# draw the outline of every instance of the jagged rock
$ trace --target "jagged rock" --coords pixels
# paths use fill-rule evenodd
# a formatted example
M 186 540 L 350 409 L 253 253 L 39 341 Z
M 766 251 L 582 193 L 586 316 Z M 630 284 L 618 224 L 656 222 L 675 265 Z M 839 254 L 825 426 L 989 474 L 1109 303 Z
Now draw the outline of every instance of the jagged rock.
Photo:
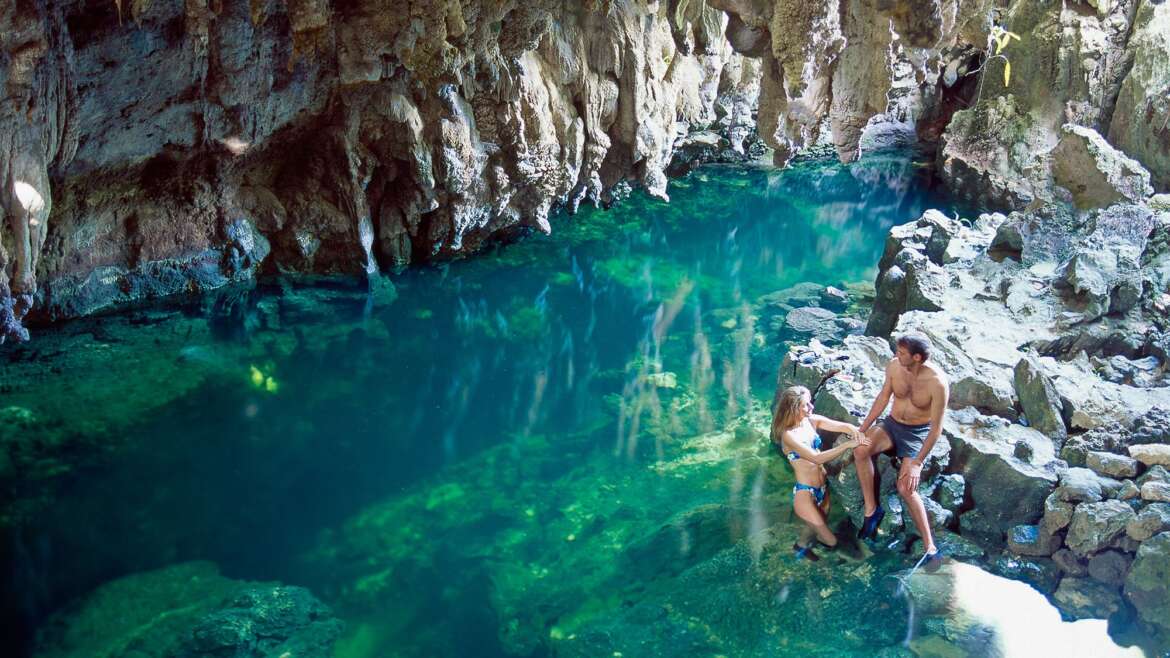
M 1060 457 L 1075 467 L 1084 467 L 1087 463 L 1088 453 L 1096 451 L 1119 453 L 1125 451 L 1131 439 L 1129 431 L 1125 429 L 1118 423 L 1110 423 L 1092 429 L 1085 433 L 1069 436 L 1060 451 Z
M 1123 313 L 1136 305 L 1141 297 L 1142 287 L 1140 260 L 1148 236 L 1155 224 L 1152 212 L 1145 206 L 1118 204 L 1100 211 L 1094 216 L 1088 232 L 1058 271 L 1054 285 L 1066 291 L 1066 302 L 1073 311 L 1081 313 L 1085 321 L 1096 319 L 1109 313 Z
M 1007 534 L 1007 547 L 1012 553 L 1022 556 L 1050 556 L 1059 549 L 1062 543 L 1062 536 L 1047 533 L 1042 526 L 1032 525 L 1019 525 L 1010 529 Z
M 866 334 L 872 336 L 887 336 L 892 332 L 897 323 L 901 310 L 905 308 L 906 298 L 906 274 L 899 266 L 892 266 L 887 269 L 880 271 L 876 285 L 876 293 L 873 307 L 867 322 Z
M 1052 152 L 1054 181 L 1071 192 L 1074 201 L 1079 208 L 1103 208 L 1120 201 L 1139 202 L 1154 193 L 1150 183 L 1150 174 L 1141 164 L 1112 147 L 1104 138 L 1093 129 L 1073 124 L 1065 124 L 1062 128 L 1060 141 Z
M 1147 501 L 1170 502 L 1170 484 L 1150 481 L 1141 486 L 1141 499 Z
M 1076 507 L 1066 538 L 1066 545 L 1080 556 L 1087 556 L 1102 550 L 1125 532 L 1127 524 L 1137 517 L 1133 509 L 1127 504 L 1114 500 L 1107 500 L 1102 502 L 1082 503 Z
M 934 486 L 931 495 L 945 508 L 957 514 L 964 505 L 966 482 L 962 475 L 956 473 L 952 474 L 942 475 L 935 479 Z
M 1127 536 L 1136 541 L 1142 542 L 1157 534 L 1170 529 L 1170 504 L 1157 502 L 1153 502 L 1145 506 L 1138 512 L 1136 517 L 1127 524 L 1126 529 Z
M 1025 212 L 1011 212 L 998 228 L 988 251 L 993 257 L 1010 257 L 1020 261 L 1026 268 L 1042 263 L 1058 263 L 1065 260 L 1077 240 L 1076 221 L 1068 209 L 1058 205 L 1048 205 Z
M 939 155 L 939 172 L 955 197 L 980 207 L 995 208 L 1022 208 L 1045 193 L 1038 185 L 1019 172 L 1035 168 L 1041 163 L 1036 150 L 1014 148 L 1016 144 L 1042 145 L 1047 141 L 1041 128 L 1013 95 L 991 97 L 972 108 L 956 111 L 942 139 Z
M 959 535 L 944 529 L 936 529 L 934 533 L 934 539 L 937 546 L 947 555 L 959 560 L 979 560 L 985 556 L 986 551 L 976 543 Z
M 1170 467 L 1170 445 L 1166 444 L 1145 444 L 1141 445 L 1132 445 L 1128 447 L 1129 455 L 1135 460 L 1147 466 L 1157 466 Z
M 1114 478 L 1133 478 L 1138 474 L 1137 461 L 1133 458 L 1106 452 L 1092 451 L 1087 454 L 1086 466 L 1090 469 L 1101 475 Z
M 1068 433 L 1062 415 L 1062 406 L 1059 396 L 1053 383 L 1042 370 L 1034 357 L 1030 356 L 1020 360 L 1015 369 L 1015 390 L 1030 425 L 1059 442 L 1063 442 Z
M 1045 499 L 1043 516 L 1040 523 L 1041 528 L 1045 533 L 1052 535 L 1068 526 L 1071 521 L 1075 507 L 1075 503 L 1064 500 L 1060 497 L 1059 488 Z
M 1163 532 L 1143 542 L 1126 578 L 1124 591 L 1127 598 L 1134 605 L 1142 619 L 1151 624 L 1160 627 L 1163 631 L 1170 630 L 1170 532 Z
M 1092 556 L 1088 563 L 1088 572 L 1091 578 L 1108 585 L 1121 586 L 1124 582 L 1131 563 L 1131 558 L 1121 552 L 1110 550 Z
M 1088 578 L 1072 577 L 1064 577 L 1053 595 L 1053 600 L 1063 613 L 1074 619 L 1084 619 L 1108 617 L 1119 610 L 1122 602 L 1118 588 Z

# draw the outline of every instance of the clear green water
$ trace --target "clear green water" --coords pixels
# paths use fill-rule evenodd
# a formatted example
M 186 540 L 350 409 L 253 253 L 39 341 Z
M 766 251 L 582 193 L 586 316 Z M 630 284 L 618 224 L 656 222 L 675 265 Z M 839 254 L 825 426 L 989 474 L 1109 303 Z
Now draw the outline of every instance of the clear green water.
M 227 578 L 309 586 L 347 624 L 337 657 L 443 656 L 843 655 L 904 652 L 908 631 L 919 648 L 941 634 L 912 613 L 888 574 L 909 566 L 909 556 L 880 553 L 862 562 L 830 557 L 815 565 L 794 562 L 788 550 L 798 530 L 789 515 L 790 472 L 763 447 L 778 358 L 786 347 L 761 296 L 805 282 L 856 287 L 854 298 L 862 302 L 889 227 L 936 205 L 908 157 L 872 157 L 852 166 L 809 164 L 787 171 L 710 167 L 671 183 L 669 205 L 635 194 L 611 211 L 588 210 L 555 221 L 552 236 L 533 236 L 472 260 L 394 276 L 395 293 L 370 294 L 344 282 L 286 282 L 222 294 L 180 307 L 145 309 L 67 325 L 9 350 L 2 380 L 9 447 L 19 473 L 6 504 L 3 559 L 7 572 L 4 612 L 14 645 L 29 653 L 39 628 L 46 651 L 64 644 L 47 615 L 62 608 L 96 628 L 81 648 L 44 655 L 103 656 L 127 631 L 118 605 L 76 598 L 130 574 L 198 560 L 211 561 Z M 125 585 L 103 601 L 182 617 L 147 586 Z M 162 641 L 140 627 L 142 656 Z

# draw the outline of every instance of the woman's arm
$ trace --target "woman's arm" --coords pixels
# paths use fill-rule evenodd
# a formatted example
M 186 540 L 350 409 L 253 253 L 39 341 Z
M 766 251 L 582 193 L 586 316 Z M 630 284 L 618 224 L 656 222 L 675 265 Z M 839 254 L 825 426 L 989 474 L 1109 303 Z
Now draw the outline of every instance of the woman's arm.
M 797 441 L 791 440 L 790 430 L 783 433 L 781 439 L 785 452 L 796 452 L 800 458 L 815 464 L 822 465 L 831 461 L 842 455 L 848 450 L 858 446 L 859 442 L 855 437 L 827 451 L 817 451 Z
M 815 428 L 833 432 L 849 434 L 856 439 L 860 433 L 860 429 L 852 424 L 836 421 L 820 415 L 812 414 L 809 418 Z

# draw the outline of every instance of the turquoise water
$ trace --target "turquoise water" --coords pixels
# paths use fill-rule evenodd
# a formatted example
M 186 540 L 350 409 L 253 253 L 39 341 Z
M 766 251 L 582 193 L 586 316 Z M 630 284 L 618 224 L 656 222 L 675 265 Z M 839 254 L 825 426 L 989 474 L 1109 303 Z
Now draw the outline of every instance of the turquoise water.
M 907 566 L 908 556 L 881 553 L 863 562 L 834 557 L 813 565 L 793 562 L 788 551 L 797 530 L 788 513 L 790 472 L 763 448 L 776 365 L 786 346 L 771 293 L 807 282 L 850 289 L 855 303 L 864 303 L 888 229 L 942 203 L 924 193 L 923 167 L 900 155 L 871 157 L 850 167 L 814 162 L 784 172 L 740 167 L 707 167 L 671 183 L 669 205 L 635 193 L 616 207 L 555 218 L 552 236 L 533 235 L 474 259 L 401 273 L 376 290 L 344 281 L 283 280 L 192 301 L 67 324 L 5 353 L 4 410 L 25 446 L 12 452 L 22 477 L 12 478 L 4 525 L 6 644 L 44 655 L 113 656 L 126 633 L 138 633 L 139 655 L 161 655 L 171 638 L 149 625 L 125 629 L 113 600 L 161 618 L 195 614 L 201 595 L 193 587 L 184 605 L 161 600 L 153 587 L 128 585 L 103 598 L 89 594 L 131 574 L 207 560 L 227 579 L 306 585 L 347 624 L 335 656 L 676 655 L 840 655 L 883 648 L 896 656 L 920 630 L 887 574 Z M 104 629 L 65 650 L 69 626 Z

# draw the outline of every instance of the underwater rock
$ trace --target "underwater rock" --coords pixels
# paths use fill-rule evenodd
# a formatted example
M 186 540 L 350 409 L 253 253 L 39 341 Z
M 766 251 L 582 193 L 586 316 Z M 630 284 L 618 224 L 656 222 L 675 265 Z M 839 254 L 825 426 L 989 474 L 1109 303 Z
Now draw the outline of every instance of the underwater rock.
M 40 633 L 35 655 L 39 658 L 100 658 L 132 655 L 147 658 L 166 658 L 206 656 L 230 656 L 241 658 L 282 655 L 286 651 L 296 655 L 328 655 L 341 630 L 341 622 L 305 588 L 243 582 L 224 578 L 211 562 L 192 562 L 127 576 L 108 582 L 87 595 L 78 605 L 56 614 Z
M 331 610 L 302 587 L 277 586 L 260 588 L 252 587 L 238 594 L 216 611 L 203 617 L 189 632 L 190 638 L 176 654 L 177 658 L 197 658 L 207 656 L 227 656 L 246 658 L 288 655 L 329 655 L 343 628 L 342 622 L 332 616 Z
M 1121 609 L 1121 600 L 1118 588 L 1088 578 L 1078 577 L 1064 577 L 1053 595 L 1053 600 L 1063 613 L 1074 619 L 1088 619 L 1108 617 Z

